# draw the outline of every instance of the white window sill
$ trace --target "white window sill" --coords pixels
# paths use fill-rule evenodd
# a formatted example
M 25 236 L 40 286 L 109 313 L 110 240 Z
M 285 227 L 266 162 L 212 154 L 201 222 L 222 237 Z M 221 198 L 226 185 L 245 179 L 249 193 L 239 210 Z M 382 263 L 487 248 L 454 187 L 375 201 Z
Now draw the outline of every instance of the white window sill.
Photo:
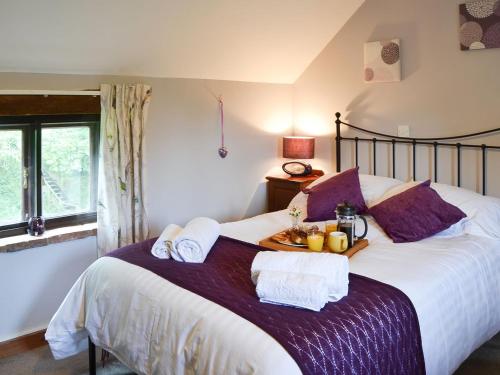
M 90 223 L 87 224 L 71 226 L 48 230 L 42 236 L 32 236 L 27 234 L 3 238 L 0 239 L 0 253 L 14 252 L 21 250 L 69 241 L 95 236 L 97 232 L 97 223 Z

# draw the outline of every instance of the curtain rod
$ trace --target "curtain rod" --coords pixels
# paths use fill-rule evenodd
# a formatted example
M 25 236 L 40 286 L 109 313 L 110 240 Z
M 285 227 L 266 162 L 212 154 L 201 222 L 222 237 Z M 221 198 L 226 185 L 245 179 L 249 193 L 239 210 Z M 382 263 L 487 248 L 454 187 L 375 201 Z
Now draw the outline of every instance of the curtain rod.
M 84 96 L 100 96 L 100 90 L 94 90 L 0 90 L 0 95 L 42 95 L 46 96 L 51 95 L 61 95 Z

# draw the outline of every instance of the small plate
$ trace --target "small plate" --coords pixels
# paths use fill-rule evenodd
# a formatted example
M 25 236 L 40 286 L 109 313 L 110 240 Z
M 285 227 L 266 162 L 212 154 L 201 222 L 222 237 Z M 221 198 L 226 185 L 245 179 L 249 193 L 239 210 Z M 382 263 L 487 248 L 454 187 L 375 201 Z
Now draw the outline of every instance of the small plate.
M 307 247 L 307 244 L 297 244 L 291 241 L 287 232 L 281 232 L 271 237 L 272 239 L 273 240 L 281 244 L 297 247 Z

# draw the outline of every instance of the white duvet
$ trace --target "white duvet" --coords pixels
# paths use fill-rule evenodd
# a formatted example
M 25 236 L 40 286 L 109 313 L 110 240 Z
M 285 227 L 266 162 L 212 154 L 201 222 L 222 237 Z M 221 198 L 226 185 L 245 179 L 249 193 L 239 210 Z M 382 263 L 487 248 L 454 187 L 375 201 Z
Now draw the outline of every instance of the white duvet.
M 146 270 L 117 259 L 104 257 L 98 260 L 83 273 L 73 287 L 50 323 L 46 336 L 55 358 L 64 358 L 86 349 L 88 334 L 97 345 L 106 348 L 137 373 L 148 374 L 301 374 L 298 366 L 281 345 L 261 329 L 223 307 L 181 288 Z M 374 221 L 370 220 L 369 234 L 370 246 L 350 259 L 351 272 L 366 276 L 394 286 L 403 291 L 413 302 L 419 319 L 427 374 L 451 374 L 471 352 L 500 331 L 500 240 L 490 236 L 464 233 L 450 237 L 438 236 L 414 243 L 394 244 L 384 235 Z M 221 225 L 222 234 L 253 243 L 289 226 L 290 220 L 285 210 Z

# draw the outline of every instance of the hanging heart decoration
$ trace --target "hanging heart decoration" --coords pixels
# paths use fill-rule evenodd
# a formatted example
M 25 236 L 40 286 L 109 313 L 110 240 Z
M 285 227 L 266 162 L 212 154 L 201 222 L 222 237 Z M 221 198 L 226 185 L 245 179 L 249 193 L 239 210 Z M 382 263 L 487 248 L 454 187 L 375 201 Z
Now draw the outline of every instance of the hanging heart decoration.
M 219 155 L 221 158 L 225 158 L 227 156 L 228 152 L 226 148 L 224 147 L 220 147 L 218 150 Z
M 218 150 L 218 153 L 221 158 L 225 158 L 227 156 L 228 152 L 227 148 L 225 147 L 224 140 L 224 115 L 223 102 L 222 97 L 219 97 L 218 100 L 220 113 L 220 117 L 221 137 L 221 145 Z

